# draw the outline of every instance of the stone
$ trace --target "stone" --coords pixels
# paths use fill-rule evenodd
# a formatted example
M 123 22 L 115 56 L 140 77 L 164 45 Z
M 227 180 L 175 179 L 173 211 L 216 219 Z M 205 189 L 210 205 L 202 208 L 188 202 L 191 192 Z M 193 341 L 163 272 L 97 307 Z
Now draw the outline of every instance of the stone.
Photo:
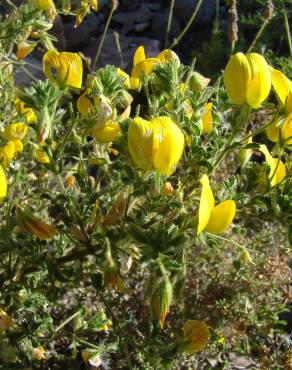
M 37 79 L 41 79 L 41 80 L 45 79 L 45 75 L 43 73 L 41 58 L 40 60 L 35 59 L 33 56 L 29 55 L 22 61 L 25 63 L 25 69 Z M 19 86 L 26 86 L 30 84 L 33 80 L 31 76 L 20 67 L 16 68 L 18 69 L 15 68 L 15 72 L 14 76 L 15 84 Z
M 206 1 L 203 1 L 201 5 L 200 9 L 193 23 L 195 25 L 203 26 L 212 24 L 214 20 L 214 16 L 216 9 L 216 0 L 210 0 Z M 174 13 L 177 17 L 182 27 L 184 27 L 186 23 L 189 19 L 195 6 L 197 5 L 198 0 L 194 1 L 195 0 L 180 0 L 175 3 Z
M 74 51 L 78 51 L 87 43 L 91 36 L 96 36 L 101 32 L 98 32 L 98 27 L 99 23 L 97 15 L 92 12 L 86 16 L 81 24 L 75 29 L 74 26 L 75 19 L 70 17 L 70 21 L 64 24 L 64 28 L 66 40 L 66 50 L 74 52 Z
M 168 20 L 168 14 L 164 13 L 160 14 L 156 13 L 152 18 L 151 27 L 151 37 L 152 37 L 159 40 L 159 41 L 164 42 L 166 31 Z M 168 38 L 168 44 L 170 44 L 173 39 L 180 34 L 181 29 L 180 24 L 178 20 L 174 14 L 173 16 L 171 26 Z
M 109 32 L 106 36 L 105 41 L 97 66 L 102 67 L 108 64 L 114 65 L 123 69 L 129 72 L 132 68 L 133 56 L 136 49 L 139 45 L 144 45 L 147 57 L 153 57 L 157 55 L 160 51 L 160 41 L 145 37 L 135 37 L 119 35 L 113 32 Z M 87 46 L 82 50 L 83 54 L 87 57 L 89 57 L 93 60 L 95 56 L 100 40 L 100 38 L 90 41 Z M 118 38 L 122 52 L 121 56 L 119 52 L 117 46 L 117 40 Z
M 229 355 L 229 359 L 234 369 L 243 369 L 241 370 L 247 369 L 251 369 L 251 366 L 253 366 L 253 370 L 255 364 L 252 360 L 246 357 L 244 357 L 235 353 L 231 352 Z
M 49 33 L 55 37 L 56 37 L 57 41 L 53 43 L 59 52 L 67 50 L 66 49 L 66 40 L 64 26 L 62 19 L 58 13 L 55 19 L 53 26 Z

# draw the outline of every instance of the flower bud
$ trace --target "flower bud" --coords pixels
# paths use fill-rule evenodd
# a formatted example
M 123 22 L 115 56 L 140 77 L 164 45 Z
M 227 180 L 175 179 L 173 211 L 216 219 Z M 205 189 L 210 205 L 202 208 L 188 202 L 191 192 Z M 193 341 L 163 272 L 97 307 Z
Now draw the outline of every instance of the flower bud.
M 189 81 L 189 86 L 192 91 L 197 92 L 198 92 L 206 88 L 210 82 L 212 80 L 210 79 L 205 77 L 199 73 L 194 71 L 191 75 Z
M 65 182 L 66 182 L 66 186 L 69 188 L 72 188 L 74 186 L 75 182 L 75 177 L 73 175 L 69 175 L 68 177 L 67 175 Z
M 255 264 L 252 259 L 249 253 L 245 248 L 239 258 L 241 264 L 244 265 L 251 264 L 249 263 L 254 264 Z
M 252 149 L 247 149 L 241 148 L 239 151 L 238 155 L 241 165 L 242 168 L 244 168 L 248 162 L 252 154 Z M 246 145 L 252 143 L 252 137 L 247 138 L 244 143 Z
M 1 334 L 6 330 L 13 326 L 13 322 L 11 318 L 4 310 L 0 309 L 0 334 Z
M 102 224 L 105 226 L 108 225 L 117 224 L 123 217 L 125 213 L 126 208 L 128 201 L 128 189 L 124 190 L 120 193 L 110 209 L 107 214 Z
M 30 43 L 23 41 L 21 41 L 17 46 L 16 59 L 19 60 L 23 59 L 24 58 L 35 48 L 36 44 L 37 43 Z
M 161 194 L 165 196 L 169 196 L 173 194 L 174 190 L 171 183 L 169 182 L 165 182 L 161 190 Z

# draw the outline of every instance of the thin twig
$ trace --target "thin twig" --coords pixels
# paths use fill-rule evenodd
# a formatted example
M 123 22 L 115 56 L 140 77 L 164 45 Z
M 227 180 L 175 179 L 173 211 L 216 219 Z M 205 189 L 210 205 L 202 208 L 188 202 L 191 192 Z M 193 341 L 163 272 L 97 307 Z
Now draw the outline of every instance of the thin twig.
M 173 16 L 173 12 L 175 3 L 175 0 L 171 0 L 170 8 L 169 12 L 168 21 L 167 25 L 165 38 L 164 47 L 166 49 L 168 43 L 168 39 L 171 26 Z
M 284 0 L 282 1 L 283 7 L 283 12 L 285 23 L 285 27 L 287 36 L 288 44 L 290 52 L 291 57 L 292 55 L 292 44 L 291 33 L 288 18 L 287 11 L 286 9 Z
M 198 13 L 203 1 L 204 0 L 199 0 L 196 7 L 195 8 L 188 22 L 185 27 L 179 35 L 179 36 L 175 38 L 169 48 L 171 49 L 177 45 L 189 29 Z

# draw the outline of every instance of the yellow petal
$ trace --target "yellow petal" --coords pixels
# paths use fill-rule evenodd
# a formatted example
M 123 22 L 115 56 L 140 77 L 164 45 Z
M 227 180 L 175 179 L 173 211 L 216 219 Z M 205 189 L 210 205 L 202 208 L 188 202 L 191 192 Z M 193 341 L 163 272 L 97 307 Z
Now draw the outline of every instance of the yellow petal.
M 190 353 L 194 353 L 203 349 L 206 345 L 210 337 L 210 333 L 208 328 L 205 322 L 203 321 L 192 320 L 188 320 L 183 326 L 183 338 L 182 342 L 179 346 L 180 350 L 184 352 Z
M 211 102 L 204 105 L 204 112 L 201 118 L 202 122 L 202 132 L 205 133 L 209 134 L 212 132 L 213 128 L 213 121 L 212 108 L 212 104 Z
M 45 74 L 49 80 L 53 82 L 57 82 L 61 87 L 67 86 L 75 88 L 80 88 L 82 84 L 82 80 L 83 70 L 82 61 L 80 57 L 77 53 L 73 53 L 65 52 L 59 53 L 53 50 L 48 50 L 45 54 L 43 58 L 43 69 Z M 55 79 L 51 69 L 53 69 L 57 75 Z
M 256 53 L 251 53 L 246 55 L 246 57 L 249 63 L 252 76 L 248 83 L 246 95 L 246 102 L 253 108 L 257 109 L 260 105 L 268 96 L 271 88 L 272 76 L 270 68 L 265 59 L 260 55 Z
M 225 69 L 223 78 L 227 94 L 230 99 L 233 103 L 241 105 L 245 103 L 246 97 L 247 87 L 252 77 L 250 65 L 246 57 L 243 53 L 237 53 L 231 57 Z
M 292 89 L 292 82 L 280 71 L 273 68 L 271 68 L 272 76 L 272 85 L 282 105 L 285 106 L 285 104 L 287 97 L 289 93 Z
M 77 108 L 79 112 L 83 115 L 87 114 L 92 107 L 92 103 L 89 97 L 89 95 L 91 91 L 91 89 L 87 88 L 83 94 L 79 96 L 79 97 L 77 101 Z
M 23 123 L 15 123 L 11 124 L 4 129 L 3 136 L 8 140 L 14 140 L 18 139 L 22 140 L 25 136 L 27 132 L 27 125 Z
M 123 85 L 125 89 L 129 89 L 130 87 L 130 76 L 125 72 L 121 69 L 119 68 L 117 68 L 117 72 L 122 78 L 124 82 L 123 81 Z
M 133 60 L 133 64 L 134 66 L 147 58 L 146 57 L 144 46 L 140 46 L 136 49 Z
M 7 193 L 7 183 L 6 176 L 3 169 L 1 165 L 0 166 L 0 201 L 2 201 L 5 197 Z
M 292 87 L 288 94 L 286 99 L 285 108 L 287 114 L 288 114 L 292 113 Z
M 132 71 L 131 77 L 137 78 L 141 78 L 142 75 L 151 73 L 155 65 L 160 62 L 159 59 L 155 58 L 147 58 L 147 59 L 141 62 L 137 63 L 134 67 Z
M 37 122 L 37 118 L 36 114 L 33 110 L 32 108 L 26 106 L 25 103 L 18 98 L 16 98 L 14 104 L 15 104 L 15 108 L 18 114 L 24 117 L 27 123 L 35 123 Z
M 45 153 L 43 150 L 39 149 L 36 152 L 36 156 L 35 158 L 37 162 L 45 164 L 50 163 L 50 159 L 49 158 Z
M 292 144 L 292 113 L 290 113 L 287 117 L 285 121 L 281 127 L 280 129 L 281 131 L 281 137 L 288 145 Z
M 140 83 L 140 79 L 138 78 L 130 77 L 130 89 L 135 90 L 139 89 Z
M 106 123 L 106 125 L 103 129 L 99 130 L 94 130 L 92 131 L 94 138 L 98 141 L 102 143 L 107 143 L 116 141 L 116 140 L 119 135 L 121 131 L 119 124 L 116 122 L 111 122 L 111 121 Z
M 269 151 L 265 145 L 260 145 L 260 149 L 263 154 L 265 155 L 265 159 L 270 168 L 269 176 L 268 176 L 272 187 L 273 187 L 283 180 L 283 179 L 286 175 L 286 167 L 281 160 L 277 159 L 278 158 L 273 158 Z
M 266 130 L 266 134 L 269 140 L 273 142 L 278 142 L 280 138 L 280 129 L 277 125 L 278 120 L 276 120 L 276 121 L 269 125 Z
M 15 148 L 16 153 L 17 152 L 22 152 L 23 150 L 23 145 L 21 141 L 22 140 L 17 139 L 16 140 L 12 140 Z
M 13 144 L 13 141 L 9 141 L 2 149 L 6 155 L 9 160 L 14 158 L 16 154 L 14 142 Z
M 155 128 L 155 135 L 158 135 L 158 139 L 160 142 L 157 150 L 154 155 L 154 168 L 158 170 L 161 173 L 167 175 L 171 175 L 173 172 L 182 155 L 184 148 L 184 136 L 181 130 L 170 118 L 165 116 L 164 116 L 154 118 L 150 121 Z M 159 138 L 160 134 L 163 137 Z
M 90 3 L 91 8 L 95 11 L 98 11 L 98 0 L 91 0 L 89 1 Z
M 215 207 L 212 211 L 209 221 L 206 227 L 205 226 L 205 231 L 215 234 L 218 234 L 223 233 L 232 222 L 236 212 L 236 206 L 234 201 L 232 200 L 226 200 L 221 203 Z
M 179 66 L 180 64 L 180 60 L 177 54 L 173 51 L 169 49 L 166 49 L 164 50 L 158 54 L 156 58 L 160 60 L 160 62 L 175 61 L 176 61 Z
M 139 117 L 136 117 L 130 122 L 128 132 L 128 144 L 129 150 L 134 160 L 139 167 L 145 170 L 153 169 L 153 157 L 156 150 L 158 146 L 157 137 L 153 133 L 154 129 L 150 122 Z
M 202 186 L 199 209 L 197 235 L 199 235 L 205 228 L 209 221 L 212 211 L 214 207 L 214 198 L 210 185 L 208 176 L 205 173 L 200 180 Z

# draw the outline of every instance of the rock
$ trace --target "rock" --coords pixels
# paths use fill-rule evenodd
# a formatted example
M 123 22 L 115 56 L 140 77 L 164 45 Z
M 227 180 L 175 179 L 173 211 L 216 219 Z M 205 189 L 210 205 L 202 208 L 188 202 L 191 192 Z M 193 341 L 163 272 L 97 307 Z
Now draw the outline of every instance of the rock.
M 57 40 L 54 44 L 58 51 L 65 51 L 66 49 L 66 42 L 64 26 L 62 19 L 58 13 L 55 19 L 53 26 L 51 30 L 50 29 L 50 34 L 56 37 Z
M 118 66 L 128 71 L 132 69 L 133 56 L 136 49 L 139 45 L 144 45 L 147 57 L 152 57 L 157 55 L 160 51 L 160 44 L 158 40 L 156 40 L 144 37 L 137 37 L 123 36 L 113 32 L 109 32 L 106 36 L 104 45 L 99 59 L 98 66 L 104 66 L 107 64 Z M 100 41 L 100 37 L 96 40 L 92 40 L 82 51 L 85 56 L 90 57 L 93 61 Z M 117 46 L 117 37 L 122 51 L 122 55 L 120 55 Z
M 70 17 L 70 21 L 64 24 L 65 35 L 66 39 L 66 51 L 78 51 L 87 43 L 91 36 L 96 36 L 101 32 L 98 32 L 98 27 L 99 23 L 97 15 L 92 12 L 86 16 L 81 24 L 75 29 L 74 26 L 75 19 Z
M 150 24 L 149 22 L 141 22 L 143 23 L 139 23 L 134 26 L 134 31 L 139 32 L 141 32 L 145 30 Z
M 42 80 L 46 77 L 43 73 L 41 58 L 40 60 L 35 59 L 33 56 L 29 55 L 23 60 L 25 63 L 25 69 L 37 79 L 40 79 Z M 20 67 L 16 69 L 15 68 L 14 81 L 15 79 L 15 84 L 19 86 L 25 86 L 30 84 L 33 80 L 31 76 Z
M 157 39 L 162 42 L 164 42 L 166 31 L 168 20 L 168 14 L 164 13 L 161 14 L 158 13 L 154 14 L 152 18 L 151 29 L 151 36 L 156 39 Z M 171 26 L 168 38 L 168 43 L 172 43 L 171 42 L 176 36 L 178 36 L 181 30 L 180 24 L 178 20 L 175 15 L 173 17 Z
M 135 29 L 135 25 L 148 22 L 152 19 L 152 12 L 146 7 L 140 6 L 139 8 L 134 11 L 130 12 L 119 12 L 115 14 L 114 15 L 112 19 L 114 23 L 115 22 L 121 25 L 122 29 L 120 30 L 120 34 L 126 35 L 131 30 Z
M 203 1 L 201 6 L 199 12 L 196 17 L 193 24 L 200 25 L 200 26 L 205 25 L 209 25 L 213 22 L 216 9 L 216 0 L 209 0 L 207 1 Z M 181 26 L 183 27 L 189 19 L 195 6 L 196 6 L 198 1 L 190 0 L 180 0 L 175 3 L 174 13 L 177 17 L 180 22 Z
M 251 369 L 251 365 L 254 368 L 255 363 L 253 361 L 246 357 L 241 356 L 231 352 L 229 355 L 229 359 L 233 367 L 231 368 L 234 369 L 243 369 L 241 370 L 247 369 Z

